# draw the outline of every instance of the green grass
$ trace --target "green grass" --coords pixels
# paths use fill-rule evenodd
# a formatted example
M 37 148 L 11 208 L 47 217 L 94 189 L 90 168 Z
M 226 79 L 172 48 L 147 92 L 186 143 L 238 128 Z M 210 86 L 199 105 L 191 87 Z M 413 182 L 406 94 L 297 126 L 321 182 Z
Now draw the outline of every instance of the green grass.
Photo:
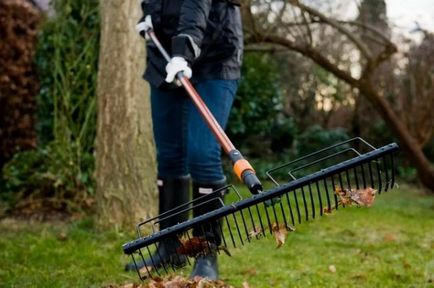
M 252 287 L 434 287 L 434 196 L 424 195 L 413 186 L 401 185 L 401 187 L 378 197 L 372 208 L 346 208 L 299 226 L 295 232 L 290 233 L 284 246 L 277 250 L 272 235 L 239 248 L 231 248 L 232 257 L 224 256 L 219 258 L 221 279 L 235 287 L 241 287 L 244 280 Z M 112 231 L 98 232 L 93 226 L 92 221 L 86 220 L 67 224 L 63 223 L 51 224 L 26 223 L 10 220 L 0 222 L 0 287 L 100 287 L 111 283 L 138 282 L 136 274 L 123 272 L 123 265 L 130 260 L 122 253 L 121 244 L 133 239 L 134 235 Z M 179 272 L 188 275 L 189 269 L 185 268 Z M 331 265 L 335 266 L 336 272 L 328 270 Z

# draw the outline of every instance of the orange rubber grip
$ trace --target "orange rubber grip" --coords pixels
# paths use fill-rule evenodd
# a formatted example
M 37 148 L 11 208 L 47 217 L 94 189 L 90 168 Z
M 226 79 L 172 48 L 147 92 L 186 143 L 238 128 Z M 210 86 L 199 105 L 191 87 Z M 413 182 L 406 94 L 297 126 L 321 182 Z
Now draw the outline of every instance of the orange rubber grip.
M 255 173 L 255 171 L 248 161 L 245 159 L 238 159 L 234 164 L 233 168 L 234 172 L 241 181 L 243 181 L 242 176 L 242 175 L 246 170 L 250 170 Z

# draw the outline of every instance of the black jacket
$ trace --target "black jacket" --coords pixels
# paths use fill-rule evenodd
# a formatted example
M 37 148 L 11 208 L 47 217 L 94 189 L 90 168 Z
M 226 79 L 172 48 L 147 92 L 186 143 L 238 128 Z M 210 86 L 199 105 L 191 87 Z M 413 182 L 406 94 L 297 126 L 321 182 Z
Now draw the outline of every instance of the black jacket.
M 243 47 L 243 39 L 241 17 L 239 7 L 231 1 L 225 0 L 142 0 L 143 17 L 151 15 L 155 33 L 171 56 L 182 56 L 189 62 L 193 70 L 193 82 L 208 79 L 239 79 Z M 165 70 L 166 62 L 152 42 L 148 40 L 147 49 L 147 68 L 143 77 L 153 85 L 159 87 L 163 85 L 166 74 Z

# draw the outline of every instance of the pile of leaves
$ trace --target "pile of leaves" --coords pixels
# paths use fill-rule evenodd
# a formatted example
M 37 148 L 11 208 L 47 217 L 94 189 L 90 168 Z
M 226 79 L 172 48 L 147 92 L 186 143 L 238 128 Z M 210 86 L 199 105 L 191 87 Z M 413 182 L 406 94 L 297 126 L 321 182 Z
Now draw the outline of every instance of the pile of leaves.
M 121 285 L 109 285 L 104 288 L 232 288 L 234 287 L 225 283 L 221 280 L 209 280 L 209 279 L 197 276 L 192 279 L 187 278 L 179 275 L 170 275 L 165 278 L 155 277 L 150 280 L 147 284 L 139 284 L 129 283 Z M 249 287 L 246 282 L 244 287 Z

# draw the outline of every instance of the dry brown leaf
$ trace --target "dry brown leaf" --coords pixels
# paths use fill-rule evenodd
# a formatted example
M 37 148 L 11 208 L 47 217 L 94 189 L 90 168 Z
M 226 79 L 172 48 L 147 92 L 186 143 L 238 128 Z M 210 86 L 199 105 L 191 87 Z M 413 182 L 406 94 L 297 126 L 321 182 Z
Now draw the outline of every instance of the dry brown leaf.
M 142 278 L 146 279 L 149 275 L 149 273 L 153 270 L 153 266 L 143 266 L 143 267 L 139 269 L 139 273 Z
M 295 231 L 295 228 L 287 226 L 284 224 L 283 223 L 279 225 L 277 223 L 273 223 L 272 226 L 272 232 L 277 244 L 277 247 L 275 248 L 279 248 L 285 243 L 288 233 L 288 231 Z
M 186 279 L 181 276 L 178 275 L 170 279 L 163 284 L 163 287 L 166 288 L 174 288 L 187 287 L 184 285 L 188 284 L 186 282 Z
M 262 228 L 257 226 L 258 227 L 254 227 L 253 230 L 249 231 L 249 235 L 248 233 L 249 238 L 257 237 L 258 236 L 262 233 L 263 233 L 263 232 Z
M 350 197 L 351 200 L 359 206 L 368 207 L 372 206 L 373 203 L 375 199 L 375 197 L 377 190 L 374 189 L 370 187 L 364 189 L 355 190 L 351 190 Z
M 182 245 L 175 251 L 179 254 L 188 256 L 193 257 L 204 256 L 218 251 L 222 251 L 229 256 L 232 256 L 226 246 L 219 246 L 206 240 L 206 238 L 202 237 L 194 237 L 189 239 L 179 239 Z
M 217 250 L 217 249 L 216 245 L 211 243 L 208 241 L 203 237 L 194 237 L 190 239 L 180 239 L 182 245 L 176 250 L 177 253 L 191 257 L 196 257 L 205 255 L 209 253 L 211 249 Z
M 374 188 L 369 187 L 365 189 L 348 189 L 337 187 L 335 189 L 335 193 L 339 198 L 339 205 L 350 206 L 353 204 L 364 207 L 369 207 L 373 204 L 377 190 L 373 189 Z
M 328 215 L 328 214 L 332 214 L 332 212 L 334 209 L 333 207 L 327 208 L 329 207 L 324 207 L 323 210 L 323 214 Z
M 185 276 L 170 274 L 172 275 L 166 275 L 164 278 L 160 277 L 152 277 L 147 284 L 126 283 L 121 285 L 111 284 L 107 286 L 104 286 L 104 288 L 200 288 L 234 288 L 221 280 L 214 281 L 196 275 L 193 279 L 183 277 Z

